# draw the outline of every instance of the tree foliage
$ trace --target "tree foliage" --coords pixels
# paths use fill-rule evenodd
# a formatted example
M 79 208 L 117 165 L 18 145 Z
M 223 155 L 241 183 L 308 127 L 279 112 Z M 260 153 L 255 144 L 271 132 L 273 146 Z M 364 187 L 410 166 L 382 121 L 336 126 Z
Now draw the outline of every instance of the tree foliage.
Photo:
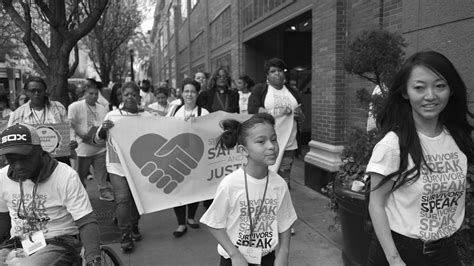
M 89 55 L 93 63 L 95 68 L 104 84 L 108 84 L 111 74 L 121 71 L 115 68 L 121 68 L 124 62 L 128 56 L 128 52 L 125 46 L 128 40 L 132 38 L 135 33 L 135 29 L 140 25 L 143 19 L 140 11 L 138 10 L 136 1 L 129 1 L 126 3 L 123 1 L 111 1 L 102 15 L 93 31 L 89 33 L 86 43 L 90 50 Z
M 32 1 L 26 0 L 0 0 L 5 11 L 14 23 L 22 32 L 22 41 L 26 46 L 30 54 L 45 76 L 49 86 L 48 91 L 53 99 L 57 99 L 64 103 L 67 103 L 67 78 L 72 76 L 79 62 L 79 56 L 77 44 L 79 40 L 92 30 L 107 5 L 108 0 L 36 0 Z M 74 55 L 73 64 L 69 65 L 70 54 L 74 48 Z
M 350 45 L 348 52 L 345 58 L 344 66 L 347 71 L 373 83 L 379 86 L 380 91 L 374 93 L 370 92 L 363 88 L 356 92 L 356 97 L 360 102 L 362 107 L 371 111 L 369 115 L 376 120 L 378 115 L 383 107 L 386 96 L 388 91 L 387 86 L 391 81 L 396 72 L 398 71 L 404 59 L 405 54 L 403 50 L 407 45 L 403 37 L 396 33 L 383 30 L 363 31 Z
M 351 73 L 359 76 L 381 87 L 385 84 L 389 84 L 392 77 L 395 74 L 403 60 L 404 54 L 403 48 L 407 46 L 406 42 L 401 35 L 391 32 L 383 30 L 374 30 L 370 31 L 364 31 L 350 44 L 348 53 L 345 59 L 344 65 L 346 70 Z

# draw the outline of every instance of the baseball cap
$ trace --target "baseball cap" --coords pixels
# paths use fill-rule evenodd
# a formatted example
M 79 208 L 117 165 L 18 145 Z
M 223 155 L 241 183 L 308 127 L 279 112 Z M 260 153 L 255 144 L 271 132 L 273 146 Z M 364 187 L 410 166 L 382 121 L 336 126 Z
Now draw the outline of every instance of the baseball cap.
M 16 124 L 9 127 L 3 131 L 0 135 L 0 155 L 9 154 L 19 154 L 24 155 L 28 154 L 32 151 L 34 146 L 41 145 L 40 139 L 35 128 L 31 126 L 24 124 Z

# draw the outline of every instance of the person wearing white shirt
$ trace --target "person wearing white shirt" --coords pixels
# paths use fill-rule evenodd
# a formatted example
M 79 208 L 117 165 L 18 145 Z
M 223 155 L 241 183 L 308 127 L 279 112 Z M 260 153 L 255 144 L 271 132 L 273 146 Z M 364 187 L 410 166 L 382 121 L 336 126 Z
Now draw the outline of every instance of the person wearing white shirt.
M 105 165 L 106 152 L 105 145 L 94 144 L 93 140 L 96 131 L 104 119 L 108 111 L 108 107 L 102 105 L 97 102 L 99 91 L 96 86 L 86 86 L 85 90 L 84 99 L 73 103 L 68 108 L 68 116 L 71 122 L 71 133 L 79 144 L 76 150 L 77 156 L 77 171 L 82 183 L 85 184 L 85 179 L 91 166 L 94 168 L 93 175 L 98 185 L 100 193 L 99 199 L 107 201 L 113 201 L 114 199 L 110 185 L 107 181 L 107 173 Z

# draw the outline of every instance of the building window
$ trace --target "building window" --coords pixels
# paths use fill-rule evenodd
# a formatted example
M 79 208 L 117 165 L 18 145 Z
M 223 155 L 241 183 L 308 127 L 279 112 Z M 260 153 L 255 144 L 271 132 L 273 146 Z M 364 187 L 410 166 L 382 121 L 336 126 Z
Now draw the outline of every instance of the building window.
M 188 0 L 181 0 L 180 3 L 181 17 L 182 21 L 180 22 L 182 22 L 187 19 L 188 15 L 188 6 L 187 4 Z
M 169 27 L 168 23 L 169 24 L 167 20 L 165 23 L 165 28 L 163 30 L 163 46 L 166 46 L 168 43 L 168 39 L 169 39 L 168 37 Z
M 175 22 L 174 15 L 175 15 L 174 12 L 174 7 L 172 6 L 170 6 L 168 14 L 169 21 L 168 19 L 169 25 L 169 33 L 171 37 L 174 33 L 174 20 Z
M 212 42 L 211 40 L 212 46 L 213 48 L 217 47 L 226 41 L 231 37 L 231 20 L 230 7 L 227 7 L 211 24 L 211 34 Z
M 199 0 L 190 0 L 190 9 L 193 9 L 195 7 Z
M 203 35 L 201 32 L 191 43 L 191 60 L 193 61 L 204 55 L 204 40 Z
M 163 48 L 164 50 L 165 44 L 163 30 L 162 28 L 159 33 L 159 40 L 160 46 L 159 46 L 162 52 Z
M 188 49 L 187 47 L 185 48 L 179 52 L 179 57 L 178 57 L 180 68 L 182 68 L 188 65 Z
M 216 57 L 211 60 L 211 71 L 213 72 L 217 70 L 217 69 L 221 67 L 227 70 L 229 72 L 227 73 L 232 73 L 231 70 L 231 56 L 230 52 L 228 52 L 223 55 Z
M 264 17 L 277 8 L 290 2 L 292 2 L 295 0 L 242 0 L 242 7 L 243 25 L 246 26 L 259 19 Z

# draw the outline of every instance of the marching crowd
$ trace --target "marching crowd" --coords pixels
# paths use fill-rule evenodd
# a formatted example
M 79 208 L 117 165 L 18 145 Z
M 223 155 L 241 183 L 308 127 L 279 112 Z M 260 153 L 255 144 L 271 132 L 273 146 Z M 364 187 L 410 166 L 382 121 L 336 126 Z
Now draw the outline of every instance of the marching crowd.
M 223 144 L 224 149 L 239 145 L 240 149 L 246 150 L 248 178 L 252 190 L 260 185 L 253 184 L 254 180 L 266 178 L 269 186 L 275 186 L 274 181 L 268 182 L 269 174 L 262 171 L 275 163 L 278 156 L 278 148 L 274 127 L 279 123 L 285 123 L 292 131 L 287 145 L 283 145 L 284 154 L 280 169 L 276 169 L 289 185 L 289 174 L 297 146 L 296 139 L 297 123 L 303 121 L 304 115 L 301 109 L 301 100 L 295 90 L 285 86 L 285 63 L 277 57 L 266 62 L 267 83 L 257 88 L 255 98 L 250 95 L 255 83 L 246 75 L 242 75 L 234 83 L 226 68 L 219 68 L 211 76 L 204 72 L 196 72 L 193 78 L 186 78 L 178 89 L 169 88 L 167 82 L 162 82 L 157 88 L 153 88 L 148 80 L 142 81 L 141 87 L 133 82 L 114 84 L 108 101 L 101 93 L 102 84 L 92 79 L 87 79 L 81 95 L 74 95 L 77 99 L 66 107 L 60 103 L 48 98 L 46 81 L 39 77 L 28 77 L 18 99 L 19 106 L 5 115 L 8 119 L 7 129 L 2 133 L 7 137 L 26 131 L 28 137 L 22 141 L 0 143 L 0 153 L 6 157 L 9 181 L 20 183 L 20 193 L 1 191 L 0 212 L 4 217 L 0 230 L 4 237 L 9 235 L 18 241 L 27 234 L 35 244 L 33 237 L 40 230 L 47 246 L 58 246 L 72 252 L 70 257 L 65 253 L 60 256 L 51 256 L 52 248 L 31 251 L 36 261 L 72 261 L 77 247 L 70 240 L 51 241 L 64 237 L 59 233 L 67 224 L 53 224 L 48 220 L 55 219 L 50 209 L 59 208 L 68 214 L 68 227 L 72 223 L 78 226 L 66 235 L 83 242 L 86 262 L 97 263 L 97 239 L 83 235 L 83 229 L 98 230 L 96 221 L 85 191 L 85 181 L 90 175 L 96 180 L 100 193 L 100 200 L 114 201 L 117 225 L 122 231 L 121 246 L 124 251 L 131 252 L 134 248 L 134 242 L 142 238 L 139 228 L 139 215 L 120 161 L 110 153 L 111 147 L 108 131 L 122 116 L 161 116 L 176 117 L 187 122 L 191 117 L 203 116 L 216 111 L 223 111 L 231 113 L 254 114 L 264 111 L 272 114 L 249 120 L 249 127 L 235 132 L 234 136 L 242 136 L 233 145 Z M 31 126 L 63 123 L 68 121 L 71 127 L 70 156 L 53 158 L 41 149 Z M 285 233 L 282 237 L 288 245 L 291 225 L 296 218 L 287 187 L 283 180 L 277 186 L 280 194 L 265 189 L 264 198 L 284 203 L 287 222 L 278 227 L 275 235 Z M 195 215 L 199 202 L 174 207 L 179 227 L 172 233 L 176 238 L 186 234 L 188 226 L 195 229 L 200 227 Z M 47 182 L 58 182 L 56 172 L 62 167 L 73 170 L 80 183 L 70 181 L 69 185 L 62 183 L 49 192 L 43 189 Z M 215 216 L 200 221 L 206 224 L 212 224 L 223 209 L 211 199 L 202 203 Z M 259 137 L 258 143 L 268 142 L 267 149 L 254 151 L 247 138 Z M 288 246 L 281 245 L 283 251 L 276 258 L 283 261 L 287 258 Z M 57 196 L 61 206 L 51 205 L 52 193 Z M 251 132 L 256 124 L 264 126 L 263 132 Z M 44 176 L 40 180 L 37 176 L 45 171 L 48 166 L 50 177 Z M 40 205 L 34 201 L 34 197 L 45 197 L 45 202 Z M 224 263 L 234 254 L 221 252 Z M 28 207 L 23 210 L 14 199 L 17 198 Z M 295 118 L 289 122 L 280 118 L 291 115 Z M 271 242 L 274 248 L 279 241 L 276 235 Z M 274 250 L 267 249 L 263 255 L 271 254 L 275 257 Z M 46 220 L 40 227 L 34 220 Z M 32 185 L 29 190 L 22 188 L 24 184 Z M 261 196 L 258 192 L 252 191 L 252 196 Z M 85 216 L 87 226 L 81 226 Z M 29 171 L 22 169 L 30 163 Z M 19 145 L 24 149 L 10 149 Z M 268 159 L 261 161 L 262 155 Z M 257 174 L 253 168 L 258 166 Z M 251 163 L 255 156 L 256 163 Z M 36 164 L 30 162 L 36 160 Z
M 179 88 L 170 89 L 165 81 L 155 88 L 146 80 L 139 86 L 133 82 L 113 85 L 108 102 L 101 93 L 101 84 L 92 79 L 87 80 L 82 97 L 65 108 L 62 104 L 49 98 L 45 81 L 37 76 L 29 78 L 18 98 L 19 108 L 9 112 L 0 97 L 3 117 L 9 116 L 7 129 L 1 133 L 0 154 L 5 156 L 9 165 L 0 170 L 0 236 L 7 240 L 0 253 L 6 261 L 13 258 L 11 247 L 21 246 L 29 256 L 23 259 L 39 264 L 55 265 L 78 263 L 79 249 L 84 248 L 83 258 L 88 265 L 100 265 L 98 225 L 84 187 L 87 176 L 91 174 L 97 182 L 101 200 L 114 201 L 117 223 L 122 233 L 121 248 L 130 253 L 134 248 L 134 243 L 143 237 L 139 229 L 140 217 L 120 161 L 112 152 L 109 131 L 121 117 L 164 116 L 175 117 L 184 121 L 218 111 L 253 115 L 245 122 L 229 119 L 219 122 L 223 131 L 217 143 L 224 149 L 235 148 L 247 158 L 245 166 L 234 171 L 221 181 L 214 198 L 203 202 L 206 211 L 200 220 L 217 240 L 220 265 L 287 265 L 292 227 L 297 217 L 290 196 L 290 173 L 298 145 L 296 138 L 298 126 L 305 119 L 298 91 L 286 85 L 285 64 L 281 59 L 273 58 L 265 62 L 266 83 L 255 84 L 247 75 L 240 76 L 234 83 L 226 68 L 219 68 L 210 76 L 202 71 L 184 80 Z M 438 52 L 418 52 L 407 60 L 391 84 L 386 105 L 378 121 L 382 134 L 367 167 L 367 173 L 371 175 L 369 209 L 375 231 L 369 251 L 369 265 L 461 265 L 452 236 L 460 228 L 464 215 L 465 180 L 468 162 L 473 162 L 474 151 L 470 134 L 472 129 L 467 120 L 466 86 L 450 61 Z M 71 132 L 71 156 L 53 158 L 41 148 L 34 125 L 63 123 L 70 120 Z M 187 233 L 187 227 L 195 229 L 201 227 L 195 216 L 199 202 L 173 208 L 179 225 L 172 234 L 178 238 Z M 435 173 L 455 172 L 452 183 L 434 186 Z M 431 198 L 450 197 L 455 194 L 456 198 L 443 205 L 429 202 Z M 451 214 L 440 224 L 430 218 L 444 215 L 445 210 Z M 282 127 L 290 132 L 282 139 Z M 272 221 L 272 226 L 265 226 L 264 221 Z M 432 232 L 437 225 L 440 231 Z

